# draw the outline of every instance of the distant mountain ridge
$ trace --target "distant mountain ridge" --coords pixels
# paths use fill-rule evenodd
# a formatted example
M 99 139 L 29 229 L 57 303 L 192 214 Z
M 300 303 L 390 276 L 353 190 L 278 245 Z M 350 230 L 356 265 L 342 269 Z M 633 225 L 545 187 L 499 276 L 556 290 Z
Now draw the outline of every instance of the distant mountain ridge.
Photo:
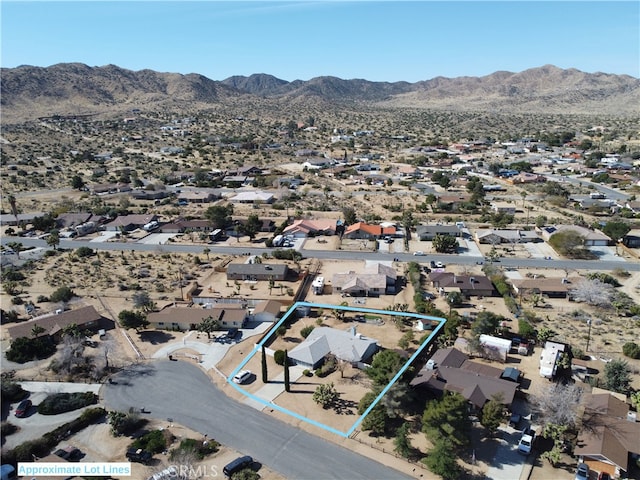
M 247 96 L 255 96 L 299 104 L 307 99 L 332 103 L 363 103 L 373 106 L 504 112 L 603 114 L 612 115 L 640 115 L 640 79 L 629 76 L 601 73 L 587 73 L 574 69 L 563 69 L 550 65 L 529 69 L 518 73 L 499 71 L 483 77 L 440 77 L 418 82 L 374 82 L 361 79 L 346 80 L 330 76 L 315 77 L 307 81 L 297 80 L 289 82 L 267 74 L 254 74 L 250 76 L 233 76 L 221 81 L 215 81 L 198 74 L 165 73 L 148 70 L 132 71 L 113 65 L 92 67 L 79 63 L 64 63 L 46 67 L 23 66 L 0 70 L 2 116 L 7 119 L 26 119 L 58 113 L 106 112 L 111 109 L 134 106 L 188 105 L 194 108 L 226 102 Z

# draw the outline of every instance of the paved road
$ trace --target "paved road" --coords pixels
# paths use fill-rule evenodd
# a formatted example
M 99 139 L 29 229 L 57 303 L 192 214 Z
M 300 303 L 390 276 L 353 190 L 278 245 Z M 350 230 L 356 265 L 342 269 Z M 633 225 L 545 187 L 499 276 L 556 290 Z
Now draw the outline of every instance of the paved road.
M 156 362 L 134 365 L 114 378 L 117 384 L 104 386 L 103 399 L 108 408 L 126 411 L 131 407 L 143 407 L 151 412 L 151 416 L 158 419 L 172 418 L 175 422 L 213 438 L 225 445 L 247 454 L 288 478 L 297 480 L 342 479 L 348 480 L 403 479 L 411 478 L 379 463 L 289 425 L 229 398 L 213 384 L 199 368 L 186 362 L 160 360 Z
M 202 254 L 204 247 L 208 248 L 211 254 L 236 255 L 247 253 L 258 255 L 267 252 L 271 252 L 275 249 L 256 248 L 246 245 L 229 247 L 210 244 L 206 245 L 160 245 L 137 243 L 128 243 L 110 242 L 100 243 L 78 240 L 61 240 L 59 248 L 64 249 L 74 249 L 85 246 L 96 250 L 125 251 L 154 251 L 159 253 L 174 252 Z M 567 269 L 572 270 L 615 270 L 621 268 L 631 271 L 640 271 L 640 263 L 628 261 L 586 260 L 557 260 L 510 258 L 501 258 L 500 265 L 506 267 Z M 441 254 L 430 254 L 426 256 L 415 256 L 409 253 L 402 253 L 358 252 L 358 258 L 365 260 L 390 261 L 395 258 L 403 262 L 415 261 L 421 263 L 428 264 L 432 260 L 454 265 L 473 265 L 481 261 L 486 262 L 485 258 L 471 255 Z M 298 250 L 306 258 L 353 260 L 353 252 L 344 251 Z M 21 243 L 26 247 L 47 247 L 46 241 L 34 238 L 12 237 L 4 237 L 0 239 L 3 245 L 15 241 Z

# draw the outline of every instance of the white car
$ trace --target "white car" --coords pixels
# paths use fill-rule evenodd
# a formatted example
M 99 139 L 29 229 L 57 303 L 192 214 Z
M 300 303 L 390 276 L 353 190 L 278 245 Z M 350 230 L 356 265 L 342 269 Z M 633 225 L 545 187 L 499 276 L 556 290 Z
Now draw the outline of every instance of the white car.
M 534 435 L 535 435 L 533 431 L 529 429 L 525 429 L 521 438 L 518 445 L 518 451 L 523 454 L 528 455 L 531 451 L 534 439 Z
M 435 268 L 445 268 L 445 264 L 444 264 L 441 262 L 435 262 Z
M 416 251 L 412 254 L 415 256 L 423 256 L 426 254 L 422 251 Z
M 252 375 L 251 371 L 247 370 L 243 370 L 239 372 L 233 377 L 233 382 L 237 384 L 242 384 L 246 382 Z

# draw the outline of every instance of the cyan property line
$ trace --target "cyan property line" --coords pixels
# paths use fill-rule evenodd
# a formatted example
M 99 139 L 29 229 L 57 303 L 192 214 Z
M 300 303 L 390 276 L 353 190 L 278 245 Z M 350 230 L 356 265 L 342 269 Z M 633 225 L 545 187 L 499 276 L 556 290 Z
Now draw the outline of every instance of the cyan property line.
M 255 345 L 252 351 L 227 378 L 227 382 L 245 396 L 257 402 L 310 424 L 345 438 L 349 437 L 388 391 L 398 380 L 414 360 L 435 337 L 446 322 L 444 318 L 428 316 L 410 312 L 404 312 L 338 305 L 319 304 L 307 302 L 295 302 L 280 320 L 272 329 L 271 333 L 262 340 L 259 344 Z M 296 311 L 298 307 L 309 307 L 336 310 L 341 310 L 384 315 L 409 317 L 438 323 L 430 335 L 399 370 L 366 410 L 347 431 L 343 432 L 314 420 L 301 415 L 262 398 L 245 390 L 233 381 L 233 377 L 244 367 L 263 346 L 284 322 Z

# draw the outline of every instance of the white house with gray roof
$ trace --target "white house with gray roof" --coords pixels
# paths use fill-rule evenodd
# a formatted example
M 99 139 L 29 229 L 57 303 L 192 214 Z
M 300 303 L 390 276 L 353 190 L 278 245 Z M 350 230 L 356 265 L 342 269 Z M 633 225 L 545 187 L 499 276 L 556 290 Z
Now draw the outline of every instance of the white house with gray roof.
M 363 362 L 369 359 L 378 351 L 379 347 L 376 340 L 367 338 L 357 333 L 355 327 L 345 331 L 327 327 L 315 327 L 305 341 L 288 353 L 288 357 L 296 364 L 314 369 L 321 365 L 327 355 L 331 353 L 339 360 L 351 363 Z

